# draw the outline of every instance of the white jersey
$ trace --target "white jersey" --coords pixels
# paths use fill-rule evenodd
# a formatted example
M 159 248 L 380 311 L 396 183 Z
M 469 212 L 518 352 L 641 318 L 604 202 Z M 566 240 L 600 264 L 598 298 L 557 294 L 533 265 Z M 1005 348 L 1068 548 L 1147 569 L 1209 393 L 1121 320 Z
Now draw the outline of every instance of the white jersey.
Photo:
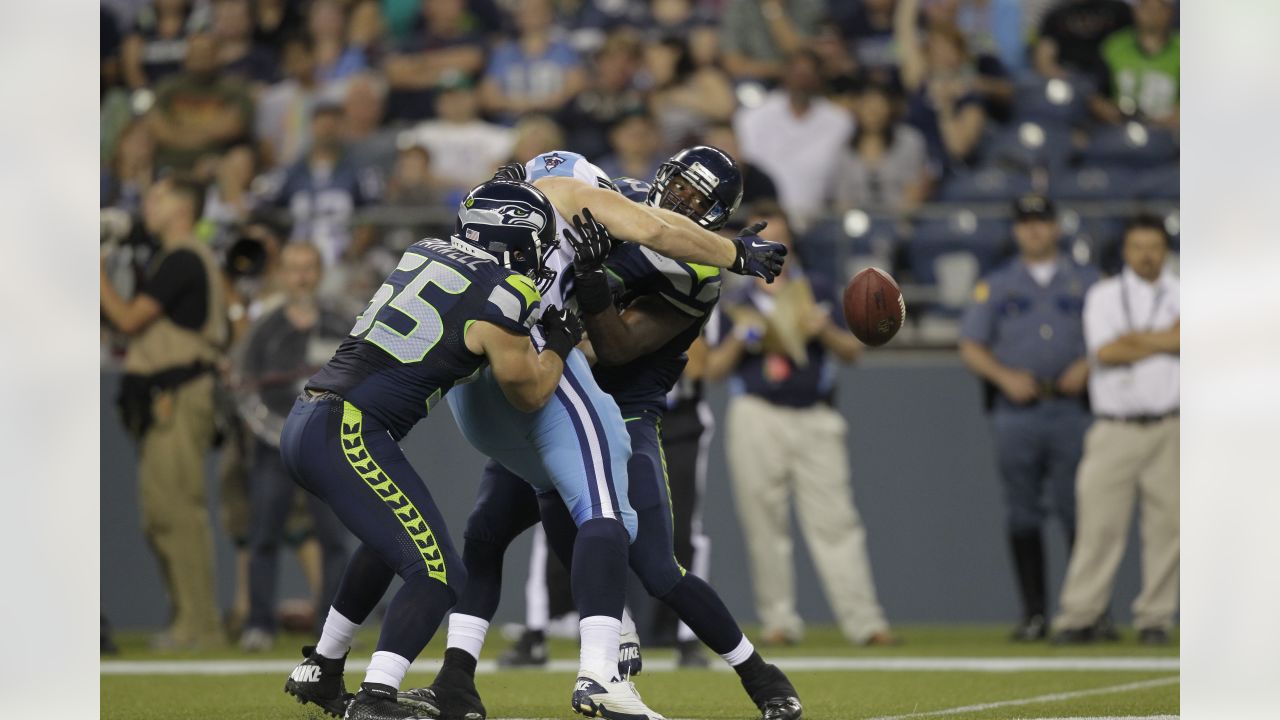
M 556 237 L 559 242 L 557 249 L 544 259 L 544 266 L 556 272 L 555 279 L 538 284 L 542 298 L 542 307 L 552 306 L 576 308 L 576 300 L 573 296 L 573 274 L 570 270 L 574 257 L 574 250 L 563 234 L 566 230 L 573 236 L 578 237 L 572 223 L 556 211 L 555 215 L 556 223 Z M 531 183 L 543 177 L 565 177 L 574 178 L 589 185 L 614 190 L 618 189 L 603 171 L 579 154 L 567 151 L 553 151 L 536 156 L 526 163 L 527 182 Z

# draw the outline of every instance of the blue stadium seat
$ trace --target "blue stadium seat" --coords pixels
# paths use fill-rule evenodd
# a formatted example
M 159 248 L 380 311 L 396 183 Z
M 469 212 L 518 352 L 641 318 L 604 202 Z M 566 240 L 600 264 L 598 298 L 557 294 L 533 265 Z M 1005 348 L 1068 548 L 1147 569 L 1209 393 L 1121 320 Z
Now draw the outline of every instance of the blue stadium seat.
M 1072 131 L 1068 126 L 1053 122 L 1028 121 L 1014 123 L 993 133 L 983 144 L 982 155 L 985 165 L 1025 171 L 1045 167 L 1054 169 L 1066 166 L 1075 153 L 1072 140 Z
M 978 261 L 980 273 L 985 273 L 997 264 L 1010 246 L 1010 222 L 1004 219 L 988 218 L 978 218 L 970 211 L 960 210 L 945 218 L 921 220 L 915 227 L 907 247 L 906 256 L 916 283 L 935 284 L 938 279 L 936 273 L 936 262 L 939 257 L 953 252 L 971 252 Z
M 816 221 L 807 230 L 797 244 L 806 266 L 828 268 L 838 274 L 845 271 L 837 270 L 843 261 L 860 258 L 868 259 L 863 265 L 875 265 L 894 273 L 893 261 L 898 240 L 898 231 L 894 220 L 886 217 L 875 217 L 856 211 L 846 213 Z
M 1014 122 L 1026 120 L 1072 125 L 1083 121 L 1087 115 L 1087 97 L 1093 91 L 1086 82 L 1077 79 L 1061 80 L 1055 79 L 1047 81 L 1039 78 L 1034 78 L 1020 83 L 1015 87 L 1014 108 Z
M 1164 199 L 1177 200 L 1180 196 L 1180 165 L 1176 161 L 1153 168 L 1137 171 L 1134 183 L 1134 197 L 1141 199 Z
M 1031 190 L 1031 180 L 1027 173 L 1019 171 L 1010 171 L 995 167 L 982 167 L 976 169 L 960 171 L 944 180 L 939 189 L 936 199 L 944 202 L 1007 202 Z
M 1176 161 L 1179 154 L 1179 148 L 1171 133 L 1165 130 L 1152 128 L 1133 121 L 1119 126 L 1108 126 L 1094 130 L 1091 134 L 1089 143 L 1082 154 L 1084 164 L 1109 165 L 1123 165 L 1135 168 L 1149 168 Z
M 1089 201 L 1122 199 L 1135 196 L 1135 171 L 1123 166 L 1087 166 L 1078 168 L 1061 168 L 1051 173 L 1050 178 L 1049 194 L 1054 200 L 1071 201 Z

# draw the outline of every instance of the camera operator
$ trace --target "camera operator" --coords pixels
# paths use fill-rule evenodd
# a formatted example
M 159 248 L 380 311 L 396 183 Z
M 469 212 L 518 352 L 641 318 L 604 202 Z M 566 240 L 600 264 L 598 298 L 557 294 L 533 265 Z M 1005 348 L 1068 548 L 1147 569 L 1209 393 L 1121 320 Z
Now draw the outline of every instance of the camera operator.
M 214 586 L 212 537 L 205 489 L 204 460 L 214 438 L 214 370 L 227 336 L 223 286 L 211 251 L 195 239 L 194 227 L 202 211 L 204 187 L 183 177 L 169 177 L 152 184 L 143 200 L 145 228 L 159 240 L 159 247 L 136 294 L 127 301 L 114 287 L 102 262 L 100 294 L 102 312 L 109 324 L 128 336 L 119 404 L 125 425 L 139 443 L 139 486 L 144 532 L 158 557 L 175 612 L 167 632 L 156 639 L 159 647 L 207 647 L 222 644 Z

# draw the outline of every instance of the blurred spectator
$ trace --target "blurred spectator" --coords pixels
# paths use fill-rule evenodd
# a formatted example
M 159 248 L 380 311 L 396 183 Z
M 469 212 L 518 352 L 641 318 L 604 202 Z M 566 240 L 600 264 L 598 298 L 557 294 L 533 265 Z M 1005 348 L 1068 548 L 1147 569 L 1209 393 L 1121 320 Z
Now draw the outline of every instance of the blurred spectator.
M 1178 278 L 1166 269 L 1168 235 L 1160 218 L 1139 216 L 1126 229 L 1124 244 L 1125 267 L 1120 275 L 1099 282 L 1086 294 L 1084 311 L 1085 339 L 1092 364 L 1089 390 L 1097 420 L 1089 430 L 1076 481 L 1079 511 L 1076 541 L 1061 594 L 1061 610 L 1054 621 L 1055 643 L 1088 642 L 1099 638 L 1095 627 L 1108 608 L 1114 578 L 1124 552 L 1135 500 L 1140 504 L 1142 588 L 1132 607 L 1141 643 L 1167 645 L 1177 606 L 1180 545 L 1179 446 L 1180 295 Z
M 649 4 L 650 21 L 647 35 L 651 38 L 676 38 L 687 41 L 691 33 L 696 29 L 709 27 L 718 34 L 714 26 L 715 16 L 693 0 L 653 0 Z
M 100 6 L 100 98 L 104 97 L 108 90 L 121 84 L 121 50 L 122 40 L 118 18 L 107 6 Z
M 871 212 L 900 213 L 913 211 L 927 198 L 931 184 L 925 140 L 919 132 L 899 119 L 900 100 L 885 86 L 870 84 L 862 89 L 855 102 L 856 130 L 847 147 L 842 150 L 836 167 L 833 190 L 833 206 L 839 211 L 857 208 Z
M 971 158 L 977 147 L 986 123 L 986 114 L 983 104 L 984 89 L 993 89 L 983 85 L 970 59 L 964 38 L 953 25 L 939 25 L 928 28 L 922 43 L 917 26 L 918 0 L 899 0 L 895 26 L 903 86 L 909 95 L 907 121 L 924 135 L 935 175 L 943 175 Z
M 122 67 L 125 84 L 131 89 L 138 89 L 154 85 L 163 78 L 180 73 L 188 56 L 187 47 L 187 36 L 196 29 L 192 21 L 191 4 L 188 0 L 155 0 L 150 5 L 142 8 L 137 16 L 133 27 L 124 40 L 122 48 Z
M 953 25 L 961 31 L 971 52 L 976 59 L 981 74 L 1018 76 L 1028 64 L 1028 48 L 1024 29 L 1024 0 L 933 0 L 924 2 L 923 12 L 927 25 Z
M 528 115 L 521 119 L 513 129 L 514 140 L 511 156 L 506 160 L 524 162 L 540 154 L 565 147 L 564 133 L 558 124 L 552 119 L 544 115 Z
M 609 37 L 597 53 L 588 77 L 590 84 L 558 112 L 554 116 L 563 130 L 569 144 L 565 149 L 580 153 L 589 159 L 601 157 L 609 152 L 608 131 L 623 115 L 645 108 L 645 95 L 635 87 L 635 78 L 641 61 L 640 46 L 629 33 L 617 33 Z
M 1099 94 L 1091 98 L 1091 106 L 1097 116 L 1105 122 L 1118 123 L 1126 119 L 1135 118 L 1176 129 L 1179 125 L 1180 109 L 1180 35 L 1173 25 L 1173 0 L 1138 0 L 1134 7 L 1134 26 L 1114 33 L 1103 42 L 1101 52 L 1107 68 L 1103 76 Z
M 210 31 L 217 43 L 220 71 L 224 77 L 236 77 L 251 83 L 264 84 L 274 82 L 278 77 L 278 59 L 272 50 L 253 41 L 253 21 L 249 0 L 214 0 L 212 8 L 212 23 Z
M 709 127 L 702 137 L 703 143 L 719 149 L 727 153 L 732 157 L 743 174 L 744 189 L 740 207 L 749 207 L 762 200 L 777 202 L 778 196 L 776 185 L 768 174 L 744 158 L 732 125 L 728 123 L 719 123 Z M 736 219 L 730 218 L 729 223 L 734 224 Z
M 720 45 L 726 70 L 736 79 L 753 79 L 770 81 L 781 78 L 786 68 L 788 56 L 808 47 L 825 12 L 825 3 L 821 0 L 729 0 L 721 19 Z
M 279 545 L 284 539 L 288 518 L 296 496 L 302 494 L 283 465 L 279 453 L 279 431 L 305 381 L 330 357 L 349 330 L 350 319 L 321 304 L 316 292 L 322 275 L 322 260 L 316 247 L 303 243 L 290 243 L 282 249 L 280 275 L 285 297 L 284 305 L 262 317 L 249 332 L 240 371 L 243 401 L 240 408 L 254 433 L 248 479 L 250 511 L 249 573 L 250 609 L 247 627 L 240 640 L 243 650 L 269 650 L 275 635 Z M 323 590 L 315 600 L 318 608 L 328 607 L 346 564 L 345 531 L 330 509 L 310 494 L 305 494 L 313 528 L 323 556 Z
M 252 126 L 253 108 L 246 85 L 241 80 L 223 78 L 218 75 L 217 50 L 214 39 L 209 34 L 195 34 L 188 39 L 184 71 L 168 78 L 157 86 L 155 104 L 146 117 L 157 144 L 157 162 L 160 167 L 192 168 L 204 154 L 220 152 L 236 142 L 246 139 Z
M 288 166 L 296 162 L 309 145 L 311 117 L 318 92 L 313 44 L 306 36 L 296 35 L 286 39 L 282 50 L 283 66 L 283 79 L 267 88 L 259 98 L 255 123 L 255 135 L 266 167 Z
M 845 41 L 838 26 L 830 22 L 824 22 L 819 26 L 812 44 L 813 49 L 820 59 L 820 67 L 824 80 L 832 86 L 844 83 L 854 83 L 866 75 L 850 48 L 850 44 Z M 886 82 L 892 79 L 886 76 Z
M 380 3 L 376 0 L 356 0 L 350 8 L 347 24 L 347 51 L 357 51 L 363 54 L 366 67 L 375 67 L 380 63 L 385 44 L 385 30 Z
M 155 178 L 155 143 L 147 122 L 141 118 L 130 123 L 122 133 L 110 163 L 102 170 L 102 185 L 101 206 L 122 209 L 132 214 L 140 213 L 143 197 Z
M 374 202 L 379 194 L 379 181 L 374 173 L 359 171 L 348 162 L 343 151 L 341 132 L 342 108 L 332 104 L 319 104 L 313 113 L 310 149 L 304 157 L 285 171 L 277 186 L 268 191 L 269 202 L 276 207 L 288 207 L 293 219 L 292 240 L 313 242 L 324 257 L 327 272 L 342 260 L 353 260 L 362 256 L 373 241 L 372 229 L 367 225 L 352 226 L 352 217 L 356 209 Z M 336 291 L 346 279 L 338 272 L 332 272 L 332 284 L 326 285 L 326 291 Z
M 799 264 L 793 252 L 783 272 L 772 285 L 751 280 L 721 301 L 720 344 L 708 352 L 704 375 L 712 380 L 731 376 L 726 435 L 726 449 L 736 503 L 750 561 L 756 608 L 766 645 L 799 642 L 804 626 L 795 606 L 790 509 L 793 497 L 803 536 L 842 632 L 850 641 L 867 646 L 895 643 L 877 599 L 867 555 L 865 531 L 853 501 L 846 444 L 847 423 L 833 407 L 834 359 L 846 364 L 856 359 L 862 346 L 840 325 L 836 289 L 831 279 Z M 786 218 L 775 203 L 754 207 L 747 221 L 767 220 L 769 226 L 760 234 L 769 240 L 794 245 Z
M 289 34 L 296 34 L 304 23 L 299 11 L 300 4 L 292 0 L 253 0 L 254 42 L 267 47 L 280 48 Z
M 505 124 L 511 125 L 522 115 L 529 112 L 549 112 L 558 109 L 585 87 L 585 75 L 579 57 L 564 37 L 563 31 L 553 25 L 554 18 L 550 0 L 521 0 L 514 13 L 519 36 L 514 40 L 505 42 L 494 48 L 480 88 L 482 102 L 486 111 Z
M 610 131 L 610 142 L 614 152 L 599 161 L 598 167 L 610 177 L 631 177 L 649 181 L 654 177 L 659 164 L 665 160 L 659 136 L 652 117 L 643 112 L 636 112 L 621 119 Z
M 862 2 L 839 2 L 830 4 L 831 19 L 840 29 L 843 37 L 852 47 L 853 54 L 860 68 L 876 80 L 883 83 L 897 82 L 897 71 L 898 59 L 894 46 L 894 15 L 896 0 L 862 0 Z
M 672 148 L 690 145 L 712 122 L 725 122 L 731 118 L 737 103 L 731 82 L 726 73 L 714 64 L 697 65 L 686 40 L 667 38 L 658 43 L 649 44 L 645 49 L 645 60 L 652 87 L 650 91 L 650 107 L 661 128 L 663 147 Z
M 211 252 L 194 238 L 195 225 L 201 213 L 204 189 L 186 179 L 171 177 L 152 184 L 144 201 L 145 228 L 160 240 L 161 248 L 136 296 L 126 300 L 117 293 L 103 268 L 100 280 L 101 312 L 110 325 L 129 336 L 119 400 L 123 422 L 138 443 L 138 484 L 144 533 L 160 564 L 174 610 L 170 626 L 152 644 L 163 649 L 214 647 L 223 643 L 213 569 L 214 560 L 204 464 L 214 438 L 214 368 L 227 338 L 226 309 L 218 270 Z
M 959 347 L 961 358 L 971 371 L 999 390 L 992 403 L 991 422 L 1006 505 L 1008 536 L 1024 613 L 1010 639 L 1028 642 L 1045 638 L 1047 624 L 1045 564 L 1042 531 L 1046 514 L 1044 506 L 1046 491 L 1069 544 L 1074 536 L 1076 519 L 1074 480 L 1082 449 L 1083 435 L 1091 420 L 1084 395 L 1089 372 L 1081 315 L 1085 293 L 1099 277 L 1095 268 L 1080 265 L 1058 250 L 1059 226 L 1052 203 L 1039 194 L 1020 197 L 1014 204 L 1014 232 L 1020 255 L 988 275 L 974 289 L 973 301 L 963 317 Z
M 220 158 L 215 171 L 215 179 L 206 192 L 202 220 L 212 225 L 217 236 L 225 237 L 248 218 L 257 201 L 249 187 L 258 173 L 257 156 L 251 145 L 241 144 L 232 147 Z
M 1115 32 L 1132 24 L 1132 12 L 1129 4 L 1120 0 L 1066 0 L 1044 17 L 1039 30 L 1039 36 L 1033 48 L 1033 62 L 1035 70 L 1044 78 L 1067 78 L 1071 73 L 1093 80 L 1106 76 L 1107 68 L 1100 54 L 1100 46 L 1103 40 Z
M 813 51 L 796 52 L 787 60 L 782 89 L 773 91 L 760 106 L 740 110 L 735 119 L 735 126 L 744 156 L 764 169 L 777 184 L 782 206 L 799 230 L 803 229 L 813 217 L 826 207 L 840 148 L 846 144 L 853 129 L 853 121 L 846 112 L 822 96 L 822 79 L 819 73 L 819 61 Z
M 443 209 L 447 207 L 441 187 L 446 184 L 433 175 L 433 158 L 426 148 L 420 145 L 412 145 L 399 152 L 382 201 L 383 207 L 420 211 L 425 208 Z M 416 241 L 441 230 L 440 226 L 425 222 L 398 222 L 382 227 L 381 245 L 391 250 L 401 250 Z
M 419 123 L 410 131 L 414 141 L 428 149 L 439 180 L 450 189 L 463 194 L 492 176 L 494 169 L 510 155 L 513 140 L 510 129 L 484 121 L 479 117 L 479 97 L 469 78 L 460 74 L 445 74 L 437 91 L 436 119 Z
M 384 177 L 390 173 L 398 148 L 399 129 L 382 126 L 387 88 L 382 78 L 370 71 L 352 76 L 347 82 L 343 102 L 343 116 L 342 133 L 349 161 L 359 170 L 373 168 Z
M 363 71 L 369 64 L 364 47 L 350 46 L 347 24 L 347 10 L 339 0 L 313 0 L 308 11 L 308 32 L 312 40 L 315 54 L 317 81 L 322 88 L 342 80 L 355 73 Z
M 458 72 L 474 77 L 479 74 L 485 64 L 485 39 L 475 30 L 475 22 L 467 12 L 464 0 L 422 0 L 421 20 L 410 38 L 384 60 L 383 69 L 392 90 L 388 98 L 388 117 L 392 120 L 419 120 L 430 116 L 434 106 L 433 88 L 439 85 L 443 73 Z

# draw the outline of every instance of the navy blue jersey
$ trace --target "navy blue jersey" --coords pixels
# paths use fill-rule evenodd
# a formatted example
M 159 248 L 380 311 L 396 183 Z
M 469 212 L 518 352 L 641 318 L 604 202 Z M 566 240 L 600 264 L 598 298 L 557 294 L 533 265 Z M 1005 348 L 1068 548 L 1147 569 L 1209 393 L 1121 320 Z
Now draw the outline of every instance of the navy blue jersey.
M 665 397 L 680 378 L 687 360 L 686 351 L 699 335 L 720 295 L 720 268 L 676 261 L 634 243 L 618 243 L 606 261 L 606 267 L 618 306 L 625 307 L 641 296 L 654 295 L 662 298 L 678 311 L 692 319 L 688 327 L 659 349 L 621 366 L 595 366 L 594 374 L 600 387 L 614 397 L 625 416 L 646 409 L 661 412 L 666 406 Z
M 331 360 L 307 382 L 307 387 L 335 392 L 388 428 L 396 439 L 402 438 L 456 383 L 471 378 L 481 367 L 485 358 L 466 349 L 463 332 L 474 321 L 486 321 L 527 336 L 540 315 L 541 299 L 531 279 L 455 249 L 447 242 L 426 238 L 409 247 L 394 270 L 375 295 Z

